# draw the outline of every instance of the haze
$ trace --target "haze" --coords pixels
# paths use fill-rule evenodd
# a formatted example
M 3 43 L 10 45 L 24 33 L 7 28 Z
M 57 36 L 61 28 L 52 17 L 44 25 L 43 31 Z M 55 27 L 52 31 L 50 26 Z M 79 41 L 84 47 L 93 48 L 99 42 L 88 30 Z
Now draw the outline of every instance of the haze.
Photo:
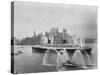
M 59 28 L 59 31 L 62 31 L 63 28 L 66 28 L 68 33 L 71 35 L 77 34 L 78 35 L 82 37 L 89 37 L 96 38 L 97 36 L 97 7 L 95 6 L 91 6 L 75 5 L 59 4 L 42 3 L 28 2 L 15 1 L 14 8 L 14 36 L 17 38 L 21 39 L 26 37 L 30 37 L 34 35 L 33 34 L 34 30 L 37 34 L 42 32 L 43 34 L 45 31 L 49 31 L 49 29 L 53 28 L 51 27 Z

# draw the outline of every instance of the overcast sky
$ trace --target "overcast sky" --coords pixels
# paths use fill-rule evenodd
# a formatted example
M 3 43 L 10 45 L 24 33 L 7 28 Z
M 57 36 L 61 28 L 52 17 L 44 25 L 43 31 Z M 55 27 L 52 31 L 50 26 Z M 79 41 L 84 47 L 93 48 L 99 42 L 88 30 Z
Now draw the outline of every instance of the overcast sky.
M 15 2 L 14 7 L 14 36 L 20 39 L 27 37 L 31 37 L 31 35 L 32 37 L 34 30 L 37 34 L 42 32 L 43 33 L 53 27 L 59 28 L 60 32 L 63 28 L 66 28 L 68 33 L 71 35 L 77 34 L 78 35 L 82 37 L 96 37 L 97 33 L 97 7 L 95 6 L 90 6 L 74 5 L 58 4 L 42 3 L 26 2 L 17 2 L 19 1 Z

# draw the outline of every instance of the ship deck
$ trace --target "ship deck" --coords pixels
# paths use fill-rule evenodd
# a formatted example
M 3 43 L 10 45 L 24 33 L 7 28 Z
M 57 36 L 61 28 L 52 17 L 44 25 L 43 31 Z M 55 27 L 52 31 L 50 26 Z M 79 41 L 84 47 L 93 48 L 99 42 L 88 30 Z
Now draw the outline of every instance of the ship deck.
M 68 51 L 83 50 L 85 50 L 89 55 L 91 52 L 92 48 L 85 46 L 86 47 L 81 47 L 77 45 L 63 45 L 61 44 L 57 45 L 53 45 L 49 44 L 51 45 L 36 45 L 32 46 L 32 49 L 43 50 L 53 49 L 59 51 L 65 49 Z

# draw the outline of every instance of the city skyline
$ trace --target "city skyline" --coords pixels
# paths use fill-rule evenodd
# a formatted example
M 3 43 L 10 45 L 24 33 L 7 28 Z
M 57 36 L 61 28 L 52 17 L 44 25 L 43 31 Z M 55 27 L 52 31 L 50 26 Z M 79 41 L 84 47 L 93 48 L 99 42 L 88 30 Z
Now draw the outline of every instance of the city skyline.
M 46 3 L 48 4 L 42 3 L 36 3 L 32 2 L 34 3 L 28 2 L 20 2 L 16 1 L 14 5 L 15 9 L 14 10 L 14 37 L 17 37 L 18 39 L 22 39 L 26 37 L 30 37 L 33 36 L 33 33 L 35 30 L 36 34 L 43 33 L 43 35 L 45 31 L 49 31 L 52 28 L 58 28 L 60 32 L 64 28 L 66 28 L 68 33 L 71 35 L 76 35 L 76 34 L 82 37 L 90 37 L 97 38 L 97 7 L 93 6 L 76 5 L 65 5 L 59 4 L 61 5 Z

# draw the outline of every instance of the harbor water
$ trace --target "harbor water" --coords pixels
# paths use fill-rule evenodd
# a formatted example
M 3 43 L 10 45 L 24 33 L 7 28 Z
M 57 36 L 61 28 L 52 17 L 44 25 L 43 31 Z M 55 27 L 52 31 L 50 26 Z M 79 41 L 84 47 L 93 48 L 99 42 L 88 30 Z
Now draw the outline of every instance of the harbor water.
M 14 55 L 11 56 L 14 56 L 14 73 L 27 73 L 42 72 L 46 72 L 57 71 L 57 67 L 54 65 L 55 66 L 51 66 L 41 65 L 43 64 L 43 60 L 44 58 L 45 52 L 36 52 L 36 50 L 32 50 L 32 46 L 26 45 L 15 45 L 14 48 Z M 86 44 L 92 48 L 91 55 L 92 56 L 89 56 L 87 55 L 86 59 L 83 60 L 87 60 L 91 61 L 91 63 L 96 65 L 97 63 L 97 44 L 95 43 Z M 53 61 L 57 59 L 56 58 L 57 54 L 54 52 L 55 53 L 51 52 L 50 55 L 52 56 L 53 60 L 51 59 L 47 59 L 51 62 Z M 74 60 L 76 58 L 76 57 L 77 51 L 75 55 L 75 52 L 72 59 Z M 82 62 L 83 64 L 84 62 L 81 58 Z M 84 57 L 82 55 L 79 56 Z M 72 61 L 74 62 L 76 61 L 74 61 Z

